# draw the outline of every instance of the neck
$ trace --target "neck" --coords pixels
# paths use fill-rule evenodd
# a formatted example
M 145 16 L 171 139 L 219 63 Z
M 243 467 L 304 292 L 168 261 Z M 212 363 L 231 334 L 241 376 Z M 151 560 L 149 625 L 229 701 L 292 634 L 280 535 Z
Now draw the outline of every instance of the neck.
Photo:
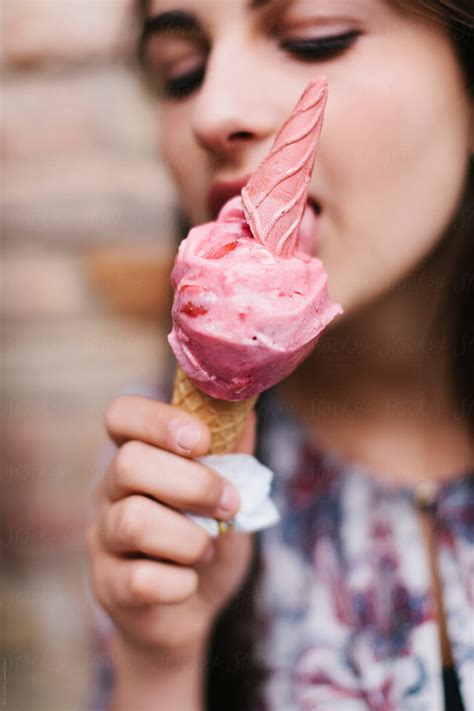
M 450 372 L 450 331 L 440 320 L 440 311 L 443 295 L 441 272 L 431 263 L 400 284 L 377 302 L 342 320 L 324 334 L 310 357 L 280 388 L 309 429 L 314 431 L 323 447 L 338 451 L 344 458 L 359 462 L 388 480 L 406 485 L 416 484 L 423 480 L 445 480 L 466 470 L 473 464 L 473 445 L 468 428 L 452 390 Z

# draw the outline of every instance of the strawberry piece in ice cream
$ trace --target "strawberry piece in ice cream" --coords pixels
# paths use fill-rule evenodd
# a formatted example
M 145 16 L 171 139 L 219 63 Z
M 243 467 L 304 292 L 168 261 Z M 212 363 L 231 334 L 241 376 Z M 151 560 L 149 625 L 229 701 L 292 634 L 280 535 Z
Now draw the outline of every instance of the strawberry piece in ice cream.
M 323 329 L 343 309 L 330 301 L 327 288 L 327 276 L 321 261 L 295 249 L 299 228 L 307 200 L 307 188 L 322 118 L 326 84 L 323 79 L 310 83 L 291 115 L 278 134 L 269 155 L 249 180 L 240 197 L 232 198 L 222 209 L 216 221 L 193 228 L 180 246 L 172 274 L 174 291 L 173 326 L 169 341 L 179 364 L 197 388 L 217 399 L 233 401 L 254 397 L 288 376 L 311 351 Z

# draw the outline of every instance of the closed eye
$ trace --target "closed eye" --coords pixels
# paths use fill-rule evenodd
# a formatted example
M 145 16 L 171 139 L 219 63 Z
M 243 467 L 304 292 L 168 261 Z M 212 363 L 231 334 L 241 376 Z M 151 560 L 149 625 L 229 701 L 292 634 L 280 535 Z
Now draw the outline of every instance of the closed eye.
M 291 39 L 280 41 L 280 47 L 287 52 L 304 61 L 322 61 L 332 59 L 350 48 L 361 34 L 360 30 L 352 30 L 343 34 L 332 36 L 313 38 Z
M 165 81 L 161 91 L 163 98 L 175 100 L 183 99 L 193 93 L 202 84 L 205 73 L 205 65 L 200 65 L 195 69 L 182 75 Z
M 178 10 L 171 10 L 145 19 L 138 47 L 138 57 L 150 90 L 165 99 L 179 100 L 191 94 L 203 81 L 205 69 L 205 61 L 209 48 L 206 34 L 198 18 L 190 12 Z

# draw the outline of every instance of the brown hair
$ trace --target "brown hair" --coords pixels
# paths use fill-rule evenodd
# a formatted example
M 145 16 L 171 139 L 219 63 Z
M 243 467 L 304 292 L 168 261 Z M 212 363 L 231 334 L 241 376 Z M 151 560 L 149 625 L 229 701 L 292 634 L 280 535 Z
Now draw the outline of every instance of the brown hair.
M 208 652 L 206 711 L 249 711 L 258 707 L 259 689 L 267 674 L 254 652 L 260 631 L 254 606 L 261 565 L 257 544 L 254 560 L 245 583 L 216 621 Z M 442 241 L 456 240 L 455 264 L 446 287 L 440 317 L 450 324 L 449 340 L 452 383 L 460 409 L 474 432 L 474 161 L 471 157 L 465 189 L 457 215 Z M 474 98 L 474 12 L 471 0 L 393 0 L 400 9 L 419 13 L 448 32 L 464 72 L 468 97 Z M 149 0 L 136 0 L 136 17 L 141 24 L 149 5 Z M 259 402 L 259 427 L 264 427 L 265 399 L 265 395 Z
M 456 240 L 456 259 L 444 297 L 440 318 L 446 318 L 446 323 L 450 323 L 450 356 L 452 385 L 461 411 L 474 434 L 474 157 L 471 156 L 465 188 L 458 212 L 450 228 L 445 235 L 445 240 Z M 471 0 L 393 0 L 399 7 L 416 12 L 435 22 L 448 31 L 463 70 L 467 95 L 474 101 L 474 7 Z
M 452 386 L 461 413 L 469 424 L 471 432 L 474 433 L 474 157 L 471 156 L 465 188 L 457 213 L 443 240 L 444 245 L 449 241 L 456 241 L 455 260 L 444 295 L 439 314 L 439 318 L 449 325 L 450 364 Z M 392 0 L 398 7 L 422 15 L 448 32 L 464 73 L 466 92 L 469 98 L 474 102 L 474 9 L 471 0 Z

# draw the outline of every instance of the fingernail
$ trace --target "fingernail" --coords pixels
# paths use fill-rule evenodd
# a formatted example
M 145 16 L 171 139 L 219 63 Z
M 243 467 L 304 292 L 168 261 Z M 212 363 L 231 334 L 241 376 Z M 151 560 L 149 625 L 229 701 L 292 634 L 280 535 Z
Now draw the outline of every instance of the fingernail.
M 178 425 L 175 431 L 175 439 L 176 445 L 184 451 L 189 452 L 193 450 L 201 439 L 201 432 L 194 424 L 183 424 L 182 425 Z
M 240 497 L 238 492 L 234 486 L 226 484 L 223 493 L 219 502 L 218 511 L 219 515 L 224 519 L 236 513 L 240 505 Z

